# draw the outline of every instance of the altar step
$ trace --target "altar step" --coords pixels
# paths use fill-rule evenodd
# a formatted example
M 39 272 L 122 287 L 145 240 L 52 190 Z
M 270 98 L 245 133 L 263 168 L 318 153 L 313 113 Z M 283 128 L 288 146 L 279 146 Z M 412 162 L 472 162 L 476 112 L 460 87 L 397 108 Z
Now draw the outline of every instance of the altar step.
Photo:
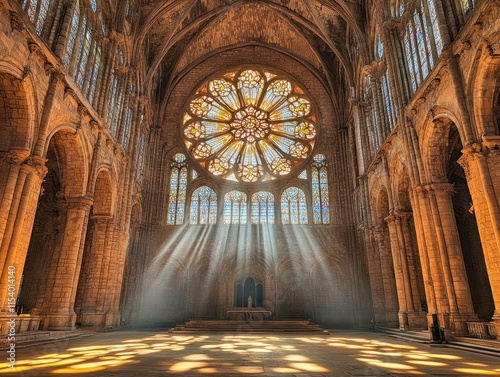
M 306 333 L 327 333 L 318 325 L 306 320 L 275 320 L 253 321 L 227 320 L 205 320 L 195 319 L 182 324 L 177 325 L 171 330 L 174 332 L 245 332 L 249 333 L 256 332 L 283 332 Z

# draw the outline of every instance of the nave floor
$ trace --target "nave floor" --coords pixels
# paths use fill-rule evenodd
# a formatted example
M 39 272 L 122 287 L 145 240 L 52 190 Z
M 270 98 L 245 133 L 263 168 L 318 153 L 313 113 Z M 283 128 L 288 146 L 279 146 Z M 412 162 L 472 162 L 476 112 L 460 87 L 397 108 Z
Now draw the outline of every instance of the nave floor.
M 129 331 L 98 333 L 85 337 L 16 349 L 16 364 L 14 369 L 8 367 L 4 357 L 0 365 L 0 374 L 24 376 L 88 376 L 151 377 L 172 375 L 189 376 L 389 376 L 395 375 L 452 376 L 500 375 L 500 358 L 471 352 L 442 347 L 435 347 L 392 338 L 381 333 L 331 330 L 329 335 L 293 334 L 205 333 L 199 334 L 169 333 L 165 331 Z

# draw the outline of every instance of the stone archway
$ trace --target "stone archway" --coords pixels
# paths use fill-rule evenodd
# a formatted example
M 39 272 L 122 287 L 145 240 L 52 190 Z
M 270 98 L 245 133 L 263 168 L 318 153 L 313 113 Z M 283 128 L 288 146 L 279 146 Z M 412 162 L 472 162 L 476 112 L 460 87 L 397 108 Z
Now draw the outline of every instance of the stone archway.
M 79 325 L 99 328 L 114 327 L 109 318 L 112 313 L 109 298 L 114 293 L 109 291 L 115 288 L 109 285 L 111 269 L 110 268 L 113 262 L 111 259 L 112 253 L 114 227 L 113 206 L 112 200 L 114 191 L 111 175 L 107 170 L 101 170 L 97 176 L 95 184 L 93 205 L 90 212 L 86 235 L 75 303 L 75 311 L 78 316 L 76 321 Z
M 80 242 L 85 234 L 87 218 L 91 203 L 84 195 L 86 184 L 86 173 L 85 160 L 80 139 L 71 130 L 61 129 L 51 137 L 46 153 L 48 174 L 42 186 L 43 191 L 38 205 L 25 263 L 23 283 L 19 299 L 20 310 L 36 313 L 40 312 L 43 329 L 73 329 L 76 319 L 73 310 L 76 288 L 80 266 Z
M 370 268 L 370 279 L 372 287 L 372 292 L 375 320 L 376 324 L 385 327 L 397 327 L 399 322 L 398 317 L 399 306 L 393 260 L 391 253 L 390 236 L 388 227 L 385 219 L 390 215 L 390 211 L 389 196 L 386 188 L 381 185 L 372 196 L 374 207 L 374 225 L 371 231 L 374 243 L 375 254 L 369 258 L 375 268 Z

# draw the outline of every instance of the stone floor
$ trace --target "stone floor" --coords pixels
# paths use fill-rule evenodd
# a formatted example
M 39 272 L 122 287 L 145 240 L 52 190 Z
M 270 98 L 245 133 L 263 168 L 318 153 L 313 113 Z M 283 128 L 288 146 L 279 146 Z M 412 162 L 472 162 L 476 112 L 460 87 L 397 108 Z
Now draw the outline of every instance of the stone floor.
M 329 335 L 291 334 L 250 334 L 244 333 L 224 334 L 210 333 L 196 334 L 168 333 L 164 331 L 122 331 L 109 333 L 98 333 L 81 338 L 16 349 L 16 365 L 13 370 L 4 362 L 0 363 L 0 374 L 27 376 L 66 376 L 77 375 L 96 376 L 143 377 L 172 375 L 191 376 L 242 376 L 387 376 L 396 375 L 451 376 L 500 375 L 500 358 L 471 352 L 407 342 L 378 333 L 346 331 L 331 331 Z

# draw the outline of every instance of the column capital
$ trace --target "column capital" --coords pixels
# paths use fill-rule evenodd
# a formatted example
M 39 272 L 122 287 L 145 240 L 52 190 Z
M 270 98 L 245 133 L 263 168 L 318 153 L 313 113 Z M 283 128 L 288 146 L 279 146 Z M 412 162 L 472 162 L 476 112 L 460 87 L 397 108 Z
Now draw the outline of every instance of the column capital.
M 13 165 L 20 165 L 28 158 L 30 154 L 30 150 L 28 149 L 9 149 L 9 151 L 7 152 L 2 156 L 8 164 Z
M 86 197 L 78 197 L 66 198 L 65 201 L 67 205 L 68 209 L 90 209 L 90 208 L 93 204 L 93 199 L 85 196 Z
M 438 183 L 433 183 L 426 185 L 428 192 L 433 193 L 442 193 L 447 194 L 451 197 L 455 192 L 454 186 L 452 183 L 446 182 L 442 182 Z
M 46 165 L 47 159 L 43 157 L 34 155 L 27 157 L 27 159 L 23 162 L 25 162 L 25 166 L 27 167 L 33 172 L 41 179 L 45 178 L 46 174 L 48 173 L 48 169 Z

